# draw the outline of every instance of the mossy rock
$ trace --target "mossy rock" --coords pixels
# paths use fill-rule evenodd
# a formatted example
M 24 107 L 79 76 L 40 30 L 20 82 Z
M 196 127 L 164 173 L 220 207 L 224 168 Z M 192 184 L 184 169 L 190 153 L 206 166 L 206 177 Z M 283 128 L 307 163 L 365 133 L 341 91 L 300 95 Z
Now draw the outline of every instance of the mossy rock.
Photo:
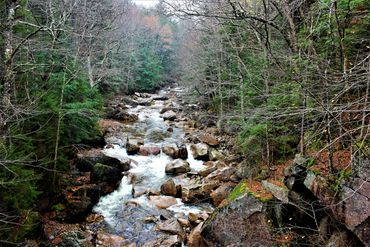
M 107 182 L 105 183 L 111 184 L 115 184 L 119 181 L 121 180 L 122 176 L 121 172 L 119 169 L 99 163 L 97 163 L 93 168 L 91 175 L 91 182 L 94 183 L 98 183 L 96 184 Z
M 268 192 L 259 181 L 247 180 L 243 180 L 238 184 L 230 194 L 228 198 L 229 201 L 233 201 L 242 196 L 245 194 L 248 194 L 256 198 L 262 202 L 267 202 L 274 198 L 273 197 L 272 193 Z

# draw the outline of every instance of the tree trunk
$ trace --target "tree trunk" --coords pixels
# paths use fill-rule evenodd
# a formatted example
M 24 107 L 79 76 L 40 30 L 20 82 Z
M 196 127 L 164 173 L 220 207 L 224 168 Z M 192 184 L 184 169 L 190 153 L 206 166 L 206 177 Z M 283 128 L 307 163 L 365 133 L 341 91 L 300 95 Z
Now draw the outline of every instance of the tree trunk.
M 15 79 L 15 75 L 13 69 L 13 47 L 14 43 L 13 36 L 13 29 L 15 25 L 15 12 L 19 6 L 17 1 L 10 1 L 7 13 L 7 18 L 4 31 L 3 32 L 5 48 L 4 53 L 4 79 L 3 77 L 2 102 L 4 107 L 7 108 L 11 105 L 11 95 L 12 87 L 14 83 Z

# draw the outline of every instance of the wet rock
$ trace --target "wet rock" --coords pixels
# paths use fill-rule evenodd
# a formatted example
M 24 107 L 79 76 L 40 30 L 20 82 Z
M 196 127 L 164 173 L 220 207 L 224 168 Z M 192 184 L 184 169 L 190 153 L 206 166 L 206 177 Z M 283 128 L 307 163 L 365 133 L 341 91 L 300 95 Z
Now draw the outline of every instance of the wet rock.
M 175 184 L 172 178 L 169 178 L 164 184 L 162 184 L 161 188 L 161 192 L 164 196 L 165 195 L 176 197 L 177 193 L 177 189 Z
M 185 237 L 185 233 L 179 222 L 178 222 L 176 218 L 172 218 L 172 219 L 167 220 L 158 224 L 157 227 L 158 230 L 172 234 L 173 234 L 180 236 L 183 240 Z
M 213 205 L 217 207 L 223 200 L 227 198 L 235 186 L 235 184 L 233 183 L 227 183 L 223 184 L 211 193 L 210 195 L 212 202 Z
M 276 198 L 284 203 L 288 203 L 289 201 L 289 197 L 288 199 L 289 193 L 289 189 L 283 184 L 278 185 L 274 183 L 270 182 L 266 180 L 263 180 L 262 183 L 263 187 L 268 191 Z
M 116 133 L 112 133 L 108 135 L 106 134 L 104 137 L 105 143 L 108 145 L 117 145 L 121 147 L 125 147 L 127 143 L 127 136 L 126 134 Z
M 145 106 L 150 106 L 154 103 L 152 99 L 148 98 L 143 98 L 145 99 L 139 99 L 137 100 L 138 104 L 138 105 Z
M 104 216 L 97 214 L 93 213 L 86 217 L 86 222 L 91 223 L 95 223 L 102 222 L 104 220 Z
M 101 183 L 105 183 L 104 182 L 110 185 L 117 186 L 120 181 L 122 177 L 121 171 L 119 169 L 109 166 L 103 164 L 97 163 L 93 168 L 93 169 L 91 173 L 91 182 L 97 184 Z
M 124 204 L 130 207 L 141 207 L 141 204 L 139 200 L 137 199 L 131 199 L 129 200 Z
M 149 201 L 158 208 L 163 209 L 165 209 L 173 205 L 177 204 L 176 198 L 168 196 L 149 196 Z
M 177 159 L 166 165 L 165 170 L 166 174 L 171 174 L 175 175 L 188 172 L 192 169 L 190 169 L 190 164 L 186 161 L 181 159 Z
M 98 232 L 96 237 L 96 241 L 97 245 L 111 247 L 121 247 L 124 245 L 125 241 L 125 240 L 123 237 L 106 233 L 102 232 Z
M 158 220 L 157 217 L 153 216 L 148 216 L 144 218 L 144 223 L 147 224 L 158 222 L 156 221 Z
M 197 143 L 199 144 L 192 144 L 190 147 L 192 153 L 195 159 L 203 160 L 205 161 L 209 160 L 208 152 L 209 148 L 207 144 L 201 143 Z
M 67 198 L 66 204 L 66 208 L 68 212 L 68 219 L 69 219 L 75 220 L 83 217 L 89 213 L 93 207 L 94 203 L 92 203 L 91 198 L 86 196 L 81 196 L 83 197 L 73 197 Z
M 160 114 L 163 114 L 169 111 L 176 111 L 176 108 L 172 107 L 165 107 L 160 110 Z
M 167 96 L 161 95 L 157 95 L 159 96 L 153 96 L 152 98 L 153 100 L 164 101 L 169 99 L 169 97 Z
M 153 155 L 157 155 L 160 154 L 161 149 L 159 147 L 155 146 L 147 146 L 143 145 L 145 146 L 141 146 L 139 150 L 139 154 L 145 156 Z
M 126 145 L 126 149 L 128 154 L 131 155 L 137 154 L 139 152 L 140 148 L 140 146 L 144 143 L 140 140 L 134 139 L 129 139 L 129 140 Z
M 169 156 L 174 159 L 187 159 L 188 157 L 188 153 L 185 145 L 183 144 L 172 144 L 163 147 L 163 152 Z
M 168 111 L 166 111 L 163 115 L 162 113 L 162 118 L 165 120 L 174 121 L 176 119 L 177 115 L 174 111 L 170 110 Z
M 188 238 L 188 240 L 187 245 L 190 247 L 207 247 L 206 243 L 204 241 L 202 235 L 201 237 L 202 226 L 203 228 L 203 223 L 201 223 L 193 229 L 190 234 Z
M 208 245 L 225 246 L 267 246 L 276 246 L 271 239 L 270 227 L 268 226 L 266 217 L 263 212 L 264 205 L 261 201 L 247 194 L 239 196 L 239 197 L 224 207 L 218 209 L 205 221 L 201 231 L 201 235 Z
M 222 160 L 224 157 L 224 155 L 220 152 L 215 149 L 210 149 L 209 152 L 209 160 L 213 161 Z
M 82 151 L 77 154 L 77 158 L 75 162 L 76 168 L 83 172 L 84 172 L 92 171 L 92 169 L 96 163 L 99 163 L 115 167 L 121 166 L 121 162 L 118 158 L 110 157 L 103 153 L 104 152 L 100 149 L 92 149 L 88 150 Z
M 107 110 L 106 117 L 106 118 L 111 119 L 127 122 L 134 122 L 138 120 L 138 116 L 134 114 L 129 114 L 125 109 L 119 108 L 111 108 Z
M 146 187 L 134 184 L 132 186 L 132 196 L 135 198 L 139 197 L 145 194 L 147 194 L 148 190 Z
M 217 147 L 220 143 L 217 139 L 217 138 L 210 134 L 203 134 L 198 137 L 199 141 L 203 142 L 203 143 L 207 144 L 212 147 Z

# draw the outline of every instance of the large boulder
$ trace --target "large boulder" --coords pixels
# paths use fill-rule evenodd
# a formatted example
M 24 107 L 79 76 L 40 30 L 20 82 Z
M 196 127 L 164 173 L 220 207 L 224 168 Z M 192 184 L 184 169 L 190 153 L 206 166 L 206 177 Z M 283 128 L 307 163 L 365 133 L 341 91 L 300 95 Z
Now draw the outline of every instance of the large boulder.
M 138 120 L 138 116 L 134 114 L 129 114 L 126 110 L 119 107 L 115 108 L 112 108 L 108 109 L 106 114 L 106 118 L 111 119 L 127 122 L 134 122 Z
M 252 246 L 275 246 L 271 234 L 264 211 L 264 203 L 246 193 L 239 196 L 224 207 L 216 209 L 215 211 L 205 222 L 201 230 L 201 235 L 205 241 L 210 246 L 233 246 L 237 247 Z
M 114 186 L 118 185 L 123 175 L 122 174 L 120 170 L 114 167 L 108 166 L 103 164 L 97 163 L 93 168 L 92 172 L 91 173 L 91 182 L 94 183 L 98 184 L 102 183 L 106 183 L 112 186 Z
M 316 175 L 312 172 L 308 172 L 307 176 L 303 184 L 319 199 L 321 203 L 327 206 L 335 219 L 346 226 L 348 230 L 352 231 L 364 244 L 365 246 L 370 245 L 370 184 L 368 181 L 358 177 L 349 179 L 348 181 L 342 183 L 342 189 L 338 192 L 331 189 L 329 181 L 322 176 Z
M 212 191 L 210 195 L 212 202 L 213 205 L 217 207 L 223 200 L 227 198 L 235 186 L 235 184 L 230 182 L 228 183 L 222 184 L 222 185 L 213 191 Z
M 163 152 L 169 156 L 174 159 L 186 159 L 188 158 L 188 154 L 186 146 L 183 144 L 172 144 L 163 147 Z
M 209 154 L 208 156 L 209 146 L 207 144 L 201 143 L 197 143 L 199 144 L 192 144 L 190 147 L 192 154 L 193 155 L 195 159 L 203 160 L 205 161 L 209 160 Z
M 104 164 L 110 166 L 117 167 L 121 166 L 121 162 L 119 159 L 112 157 L 107 156 L 101 149 L 89 149 L 91 150 L 86 150 L 82 151 L 77 154 L 77 158 L 75 162 L 76 168 L 83 172 L 93 171 L 92 170 L 95 164 L 98 163 Z M 126 170 L 130 169 L 126 167 L 127 168 Z
M 165 170 L 166 174 L 171 174 L 175 175 L 183 173 L 186 173 L 190 171 L 190 164 L 186 161 L 181 159 L 177 159 L 166 165 Z
M 165 183 L 161 185 L 161 193 L 164 195 L 173 196 L 174 198 L 177 194 L 177 189 L 175 184 L 172 178 L 169 178 Z

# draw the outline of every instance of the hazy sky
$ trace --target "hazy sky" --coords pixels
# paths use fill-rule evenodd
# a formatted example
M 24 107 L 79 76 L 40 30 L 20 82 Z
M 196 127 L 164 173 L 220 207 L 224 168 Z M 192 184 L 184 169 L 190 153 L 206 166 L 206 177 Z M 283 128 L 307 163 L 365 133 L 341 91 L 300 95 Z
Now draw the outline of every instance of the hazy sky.
M 158 2 L 158 0 L 133 0 L 133 1 L 135 4 L 140 5 L 146 7 L 151 7 L 155 6 Z

